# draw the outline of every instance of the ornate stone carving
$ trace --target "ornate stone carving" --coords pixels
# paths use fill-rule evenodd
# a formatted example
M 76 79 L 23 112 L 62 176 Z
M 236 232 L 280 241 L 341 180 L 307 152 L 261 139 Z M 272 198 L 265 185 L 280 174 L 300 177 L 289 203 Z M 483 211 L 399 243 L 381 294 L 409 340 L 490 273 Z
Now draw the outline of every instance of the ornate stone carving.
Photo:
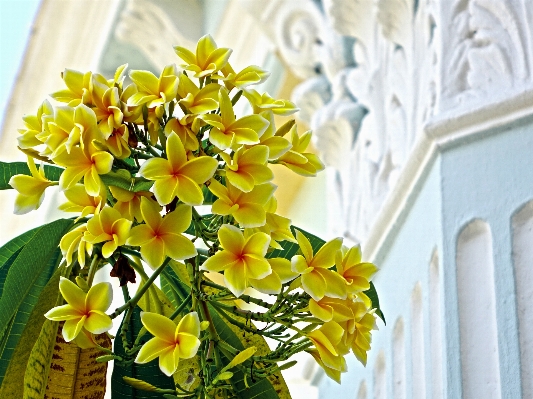
M 441 3 L 443 17 L 450 22 L 451 28 L 450 35 L 443 35 L 443 54 L 441 96 L 440 110 L 446 110 L 460 105 L 482 103 L 493 101 L 531 86 L 531 20 L 532 8 L 527 0 L 462 0 L 455 2 L 453 8 Z
M 306 80 L 295 92 L 294 99 L 303 110 L 302 116 L 315 132 L 315 142 L 326 163 L 335 170 L 332 184 L 337 196 L 334 207 L 341 209 L 341 217 L 335 218 L 337 225 L 330 226 L 333 233 L 341 234 L 363 242 L 388 193 L 394 185 L 423 124 L 432 113 L 435 103 L 435 69 L 436 55 L 433 37 L 435 22 L 432 11 L 424 0 L 416 8 L 411 0 L 360 0 L 356 1 L 324 0 L 322 4 L 324 9 L 323 24 L 331 27 L 344 36 L 343 40 L 321 40 L 322 48 L 319 52 L 325 55 L 321 59 L 325 66 L 331 63 L 328 53 L 348 53 L 352 59 L 336 60 L 338 68 L 323 68 L 323 77 Z M 348 51 L 346 37 L 355 38 Z M 334 51 L 323 47 L 337 46 Z
M 178 45 L 190 48 L 195 48 L 198 37 L 190 37 L 190 32 L 180 31 L 176 22 L 171 16 L 172 8 L 179 6 L 182 0 L 170 5 L 166 4 L 159 5 L 149 0 L 130 0 L 125 2 L 125 6 L 119 17 L 115 32 L 115 36 L 118 40 L 132 45 L 138 48 L 153 65 L 166 65 L 180 61 L 173 52 L 172 47 Z M 188 11 L 196 15 L 197 24 L 201 25 L 201 8 L 188 4 Z

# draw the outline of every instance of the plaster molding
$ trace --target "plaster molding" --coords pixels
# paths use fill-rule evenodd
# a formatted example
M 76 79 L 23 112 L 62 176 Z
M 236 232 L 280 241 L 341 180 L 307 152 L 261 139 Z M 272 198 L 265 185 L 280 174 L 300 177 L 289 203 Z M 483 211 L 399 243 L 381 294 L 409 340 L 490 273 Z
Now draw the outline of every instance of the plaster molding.
M 400 222 L 403 215 L 407 214 L 426 176 L 440 152 L 453 146 L 485 136 L 487 132 L 533 116 L 533 88 L 507 99 L 474 108 L 452 118 L 448 115 L 434 118 L 426 124 L 422 134 L 415 145 L 409 160 L 406 164 L 395 188 L 391 191 L 376 220 L 363 247 L 363 251 L 370 261 L 376 261 L 379 257 L 379 252 L 384 248 L 386 243 L 400 227 Z
M 327 165 L 335 170 L 334 175 L 337 199 L 333 203 L 341 208 L 340 216 L 330 225 L 330 234 L 343 235 L 354 241 L 364 242 L 379 210 L 389 192 L 395 184 L 412 148 L 421 125 L 433 114 L 435 104 L 436 68 L 437 59 L 434 36 L 435 16 L 432 6 L 422 1 L 415 11 L 412 2 L 405 0 L 360 0 L 356 1 L 323 0 L 323 24 L 334 29 L 339 36 L 335 38 L 327 37 L 319 30 L 320 75 L 308 79 L 296 89 L 293 98 L 303 111 L 300 116 L 314 130 L 315 144 Z
M 174 52 L 171 50 L 173 46 L 179 45 L 188 48 L 196 48 L 196 42 L 188 39 L 184 34 L 180 32 L 175 23 L 170 17 L 166 9 L 148 0 L 130 0 L 125 2 L 125 6 L 119 17 L 115 31 L 115 37 L 120 41 L 137 47 L 143 54 L 150 61 L 154 67 L 161 68 L 161 66 L 175 63 L 179 61 Z
M 315 144 L 327 165 L 335 171 L 331 174 L 336 198 L 332 205 L 341 209 L 330 212 L 340 215 L 330 225 L 330 234 L 343 236 L 365 243 L 384 203 L 396 186 L 407 162 L 417 155 L 413 152 L 427 124 L 442 120 L 452 124 L 462 113 L 476 115 L 477 109 L 491 109 L 491 101 L 502 103 L 531 87 L 532 44 L 531 25 L 527 16 L 533 16 L 533 9 L 526 0 L 457 0 L 452 3 L 441 0 L 423 0 L 416 2 L 408 0 L 322 0 L 323 13 L 312 20 L 302 19 L 317 36 L 314 54 L 321 54 L 315 69 L 319 74 L 309 77 L 295 90 L 293 99 L 302 109 L 301 117 L 315 132 Z M 323 26 L 332 28 L 340 37 L 332 38 L 326 34 L 330 29 L 314 29 L 319 18 Z M 297 8 L 302 2 L 294 2 L 290 13 L 305 14 Z M 278 36 L 286 34 L 287 28 L 274 24 Z M 306 53 L 306 61 L 316 59 Z M 450 129 L 445 122 L 443 129 Z

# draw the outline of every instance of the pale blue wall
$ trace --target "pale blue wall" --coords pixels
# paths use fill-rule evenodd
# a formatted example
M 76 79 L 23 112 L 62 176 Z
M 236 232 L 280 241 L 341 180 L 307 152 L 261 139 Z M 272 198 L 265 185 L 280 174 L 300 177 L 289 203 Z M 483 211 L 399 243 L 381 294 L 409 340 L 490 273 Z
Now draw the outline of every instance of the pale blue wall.
M 520 362 L 515 291 L 512 260 L 511 217 L 522 206 L 533 198 L 533 117 L 515 122 L 509 126 L 481 133 L 448 146 L 442 147 L 412 197 L 393 230 L 378 253 L 375 263 L 381 268 L 375 282 L 388 324 L 375 333 L 367 368 L 360 365 L 352 355 L 348 356 L 349 372 L 344 375 L 341 386 L 325 377 L 317 378 L 321 399 L 340 398 L 356 398 L 360 382 L 365 378 L 368 389 L 368 399 L 373 398 L 374 367 L 379 351 L 384 349 L 386 362 L 387 398 L 393 398 L 392 357 L 393 328 L 398 317 L 404 317 L 406 372 L 406 398 L 412 397 L 411 334 L 411 296 L 417 280 L 421 283 L 423 298 L 424 338 L 426 366 L 426 392 L 429 399 L 431 390 L 431 360 L 429 320 L 429 267 L 432 254 L 436 248 L 439 260 L 443 348 L 444 348 L 443 382 L 445 398 L 461 398 L 461 371 L 456 272 L 456 250 L 458 233 L 472 220 L 481 219 L 488 223 L 492 234 L 500 369 L 501 397 L 507 399 L 521 398 L 519 366 Z

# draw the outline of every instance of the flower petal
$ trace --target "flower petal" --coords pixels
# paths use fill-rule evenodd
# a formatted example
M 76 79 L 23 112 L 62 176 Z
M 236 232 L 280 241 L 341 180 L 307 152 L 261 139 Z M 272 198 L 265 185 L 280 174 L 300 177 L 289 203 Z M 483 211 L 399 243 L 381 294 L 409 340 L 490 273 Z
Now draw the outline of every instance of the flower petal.
M 189 239 L 184 236 L 180 234 L 166 234 L 161 237 L 165 245 L 165 251 L 166 255 L 175 260 L 182 260 L 194 257 L 197 253 L 196 249 L 194 245 Z
M 180 175 L 178 178 L 178 185 L 176 191 L 178 198 L 186 204 L 194 206 L 202 205 L 204 199 L 202 191 L 197 183 L 188 177 L 184 175 Z
M 209 271 L 216 272 L 225 270 L 230 267 L 236 262 L 238 261 L 238 257 L 230 251 L 224 250 L 225 251 L 218 252 L 214 255 L 210 257 L 202 264 L 201 269 Z
M 266 294 L 274 295 L 280 293 L 282 287 L 282 283 L 279 277 L 276 273 L 272 272 L 272 273 L 261 279 L 248 279 L 251 286 L 260 292 Z
M 103 312 L 96 310 L 90 311 L 90 312 L 85 321 L 84 326 L 86 329 L 94 334 L 100 334 L 107 331 L 111 329 L 113 325 L 111 318 Z
M 246 268 L 243 262 L 236 262 L 235 264 L 225 270 L 224 275 L 224 280 L 226 285 L 231 292 L 237 297 L 241 296 L 244 292 L 247 287 L 248 283 L 247 279 Z
M 187 162 L 179 171 L 178 173 L 186 176 L 198 184 L 203 183 L 212 177 L 216 169 L 217 169 L 218 163 L 215 159 L 207 156 L 201 156 Z
M 312 260 L 309 265 L 313 267 L 328 268 L 335 264 L 335 257 L 338 250 L 340 250 L 342 243 L 342 238 L 336 238 L 330 241 L 329 241 L 321 247 Z
M 192 217 L 192 210 L 191 206 L 181 204 L 177 206 L 175 210 L 169 213 L 164 217 L 160 227 L 160 232 L 178 233 L 182 233 L 187 230 L 191 223 Z
M 112 293 L 112 287 L 110 283 L 106 282 L 102 282 L 92 286 L 89 290 L 86 297 L 85 301 L 86 309 L 93 310 L 98 310 L 104 312 L 108 309 L 111 304 L 113 296 Z
M 73 319 L 65 321 L 62 331 L 63 336 L 66 342 L 70 342 L 79 334 L 83 327 L 87 316 L 83 316 L 78 319 Z
M 174 344 L 175 338 L 176 325 L 173 321 L 166 317 L 156 313 L 150 312 L 141 312 L 141 321 L 145 328 L 153 335 L 167 342 Z
M 165 247 L 164 242 L 159 236 L 149 242 L 141 246 L 141 253 L 142 257 L 150 267 L 155 268 L 159 267 L 163 262 L 165 258 Z
M 318 301 L 324 297 L 326 290 L 326 282 L 323 277 L 319 274 L 315 272 L 309 272 L 311 273 L 301 274 L 301 281 L 303 289 L 315 300 Z
M 71 281 L 61 276 L 59 285 L 59 289 L 62 295 L 65 299 L 67 303 L 80 312 L 85 313 L 85 303 L 86 295 L 84 291 Z
M 178 336 L 179 357 L 182 358 L 187 359 L 191 358 L 196 355 L 197 352 L 200 345 L 200 340 L 194 335 L 187 333 L 179 333 Z M 199 329 L 199 322 L 198 324 L 198 331 Z
M 170 344 L 167 342 L 157 337 L 154 337 L 145 343 L 141 348 L 134 362 L 141 364 L 149 362 L 159 356 L 161 352 L 168 350 L 169 348 L 173 348 L 174 344 Z
M 184 316 L 180 321 L 176 330 L 176 337 L 177 339 L 177 334 L 182 333 L 192 334 L 193 336 L 198 337 L 200 333 L 200 321 L 197 312 L 191 312 Z
M 218 234 L 219 240 L 222 247 L 223 248 L 231 253 L 240 255 L 243 249 L 245 242 L 244 237 L 241 231 L 236 226 L 225 224 L 220 227 Z
M 44 315 L 47 318 L 54 321 L 59 321 L 75 319 L 79 319 L 82 315 L 81 313 L 70 305 L 66 304 L 67 305 L 58 306 L 51 309 Z
M 168 376 L 171 376 L 177 369 L 178 365 L 179 357 L 175 356 L 174 354 L 177 348 L 173 347 L 169 347 L 165 350 L 159 353 L 159 366 L 162 372 Z

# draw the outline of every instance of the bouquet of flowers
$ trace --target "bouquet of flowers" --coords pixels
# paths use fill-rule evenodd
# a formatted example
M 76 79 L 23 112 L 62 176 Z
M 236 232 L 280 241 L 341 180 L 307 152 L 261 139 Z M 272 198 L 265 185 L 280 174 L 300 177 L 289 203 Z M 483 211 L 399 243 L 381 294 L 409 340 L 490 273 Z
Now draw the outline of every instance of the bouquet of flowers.
M 144 397 L 187 398 L 267 398 L 290 397 L 280 371 L 295 364 L 291 357 L 302 350 L 312 355 L 328 376 L 339 382 L 346 369 L 345 355 L 351 351 L 365 365 L 376 317 L 383 317 L 371 278 L 377 270 L 374 264 L 362 261 L 360 247 L 345 248 L 340 237 L 327 242 L 291 225 L 290 220 L 278 214 L 271 164 L 280 164 L 303 176 L 313 176 L 325 167 L 316 155 L 306 151 L 311 139 L 311 131 L 299 136 L 294 119 L 276 128 L 273 115 L 288 117 L 298 110 L 293 103 L 260 93 L 249 87 L 264 82 L 270 74 L 255 65 L 236 72 L 229 62 L 231 49 L 218 47 L 209 35 L 200 38 L 195 52 L 176 46 L 175 51 L 184 64 L 165 66 L 159 77 L 142 69 L 129 71 L 130 85 L 124 85 L 127 64 L 118 68 L 113 78 L 66 69 L 62 75 L 66 88 L 51 94 L 54 105 L 46 99 L 34 115 L 24 117 L 25 128 L 19 130 L 19 149 L 27 155 L 27 163 L 0 163 L 0 189 L 16 189 L 15 213 L 23 214 L 39 208 L 47 189 L 56 185 L 66 198 L 59 209 L 76 214 L 71 219 L 60 219 L 19 236 L 0 249 L 0 343 L 2 356 L 0 397 L 57 398 L 89 397 L 102 398 L 105 391 L 107 362 L 113 362 L 112 398 L 132 397 L 137 389 L 144 391 Z M 94 283 L 95 273 L 107 264 L 112 265 L 110 276 L 118 278 L 124 305 L 109 310 L 114 296 L 110 282 Z M 252 113 L 238 118 L 234 109 L 239 103 Z M 114 322 L 121 323 L 115 338 L 108 333 Z

